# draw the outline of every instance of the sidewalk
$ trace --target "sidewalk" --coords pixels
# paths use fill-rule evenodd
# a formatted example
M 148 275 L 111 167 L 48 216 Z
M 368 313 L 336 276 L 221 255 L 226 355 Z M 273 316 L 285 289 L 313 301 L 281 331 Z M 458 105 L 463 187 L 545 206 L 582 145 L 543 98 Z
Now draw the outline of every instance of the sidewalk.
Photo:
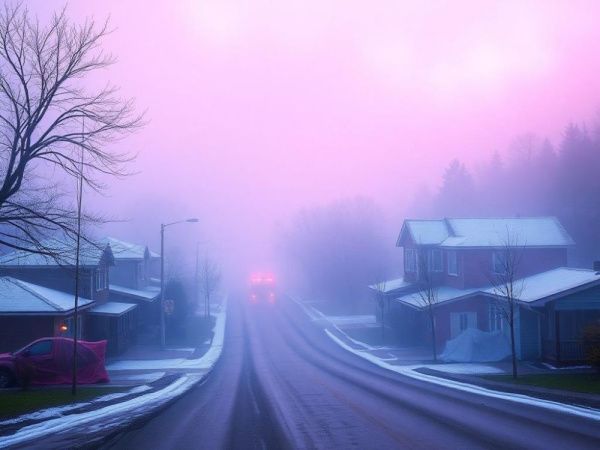
M 50 435 L 66 435 L 76 428 L 81 435 L 89 434 L 91 440 L 93 435 L 98 439 L 103 435 L 124 427 L 164 406 L 183 394 L 209 374 L 220 355 L 223 347 L 226 321 L 226 298 L 219 311 L 212 314 L 216 316 L 212 342 L 207 344 L 202 356 L 196 357 L 195 349 L 171 349 L 164 352 L 149 348 L 138 348 L 126 353 L 123 357 L 112 359 L 107 365 L 112 386 L 117 385 L 132 386 L 128 391 L 98 397 L 91 401 L 67 405 L 34 412 L 0 422 L 0 448 L 24 445 Z
M 420 350 L 386 346 L 376 346 L 354 339 L 340 326 L 309 304 L 292 298 L 301 308 L 303 312 L 331 338 L 340 347 L 380 367 L 417 380 L 488 397 L 499 398 L 523 404 L 533 405 L 547 409 L 600 421 L 600 396 L 589 395 L 551 389 L 545 389 L 524 385 L 517 386 L 484 379 L 476 375 L 505 374 L 510 373 L 510 365 L 505 362 L 495 363 L 433 363 L 431 353 L 421 352 L 422 360 L 415 359 Z M 522 362 L 520 366 L 525 372 L 536 373 L 544 372 L 543 368 Z

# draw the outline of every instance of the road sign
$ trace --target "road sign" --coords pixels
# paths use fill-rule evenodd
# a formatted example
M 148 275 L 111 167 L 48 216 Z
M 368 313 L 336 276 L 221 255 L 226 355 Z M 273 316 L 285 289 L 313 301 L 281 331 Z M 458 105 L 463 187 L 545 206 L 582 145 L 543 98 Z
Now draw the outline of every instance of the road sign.
M 174 311 L 175 304 L 173 300 L 169 299 L 168 299 L 164 301 L 164 310 L 167 315 L 172 315 Z

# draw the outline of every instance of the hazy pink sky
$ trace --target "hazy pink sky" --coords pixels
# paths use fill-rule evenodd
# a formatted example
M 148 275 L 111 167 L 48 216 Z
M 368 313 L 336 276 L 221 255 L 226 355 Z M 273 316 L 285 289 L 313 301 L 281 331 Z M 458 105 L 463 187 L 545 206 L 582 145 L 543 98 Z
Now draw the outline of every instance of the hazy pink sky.
M 396 221 L 413 193 L 423 182 L 436 188 L 445 165 L 456 156 L 473 165 L 497 149 L 504 149 L 515 135 L 530 131 L 557 140 L 566 122 L 590 120 L 599 105 L 600 71 L 600 1 L 398 1 L 310 0 L 286 1 L 173 0 L 161 2 L 106 0 L 100 2 L 70 1 L 69 12 L 77 21 L 88 15 L 100 19 L 110 15 L 115 31 L 105 46 L 120 59 L 104 76 L 122 87 L 123 95 L 136 97 L 139 108 L 147 109 L 148 127 L 124 143 L 138 152 L 137 176 L 111 185 L 110 198 L 99 202 L 112 214 L 133 219 L 130 223 L 113 226 L 122 238 L 156 240 L 158 223 L 196 214 L 203 223 L 193 231 L 216 251 L 230 253 L 244 247 L 256 250 L 258 260 L 266 253 L 266 236 L 273 232 L 273 224 L 299 208 L 347 196 L 364 195 L 374 197 Z M 35 0 L 27 3 L 43 14 L 64 2 Z

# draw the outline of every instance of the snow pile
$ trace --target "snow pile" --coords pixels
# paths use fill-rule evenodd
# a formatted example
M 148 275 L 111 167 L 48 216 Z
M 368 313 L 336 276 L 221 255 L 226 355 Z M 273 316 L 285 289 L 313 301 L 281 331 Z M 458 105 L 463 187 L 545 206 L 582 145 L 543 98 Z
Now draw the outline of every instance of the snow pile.
M 486 332 L 473 328 L 468 328 L 455 338 L 447 342 L 444 350 L 440 357 L 441 360 L 447 362 L 491 362 L 500 361 L 511 355 L 509 341 L 505 335 L 501 332 Z

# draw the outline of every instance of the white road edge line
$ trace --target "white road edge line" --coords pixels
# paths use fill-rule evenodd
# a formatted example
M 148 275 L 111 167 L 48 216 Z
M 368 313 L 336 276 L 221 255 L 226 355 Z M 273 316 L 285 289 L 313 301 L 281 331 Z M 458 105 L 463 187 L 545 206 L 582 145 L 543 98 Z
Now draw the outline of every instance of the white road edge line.
M 470 384 L 441 378 L 417 372 L 414 369 L 422 366 L 404 366 L 400 367 L 389 364 L 370 354 L 354 349 L 345 343 L 327 329 L 325 329 L 326 334 L 338 345 L 348 351 L 378 366 L 411 378 L 467 392 L 492 398 L 502 399 L 524 404 L 531 405 L 555 411 L 574 415 L 598 421 L 600 421 L 600 410 L 578 406 L 547 400 L 531 397 L 526 395 L 501 392 Z

